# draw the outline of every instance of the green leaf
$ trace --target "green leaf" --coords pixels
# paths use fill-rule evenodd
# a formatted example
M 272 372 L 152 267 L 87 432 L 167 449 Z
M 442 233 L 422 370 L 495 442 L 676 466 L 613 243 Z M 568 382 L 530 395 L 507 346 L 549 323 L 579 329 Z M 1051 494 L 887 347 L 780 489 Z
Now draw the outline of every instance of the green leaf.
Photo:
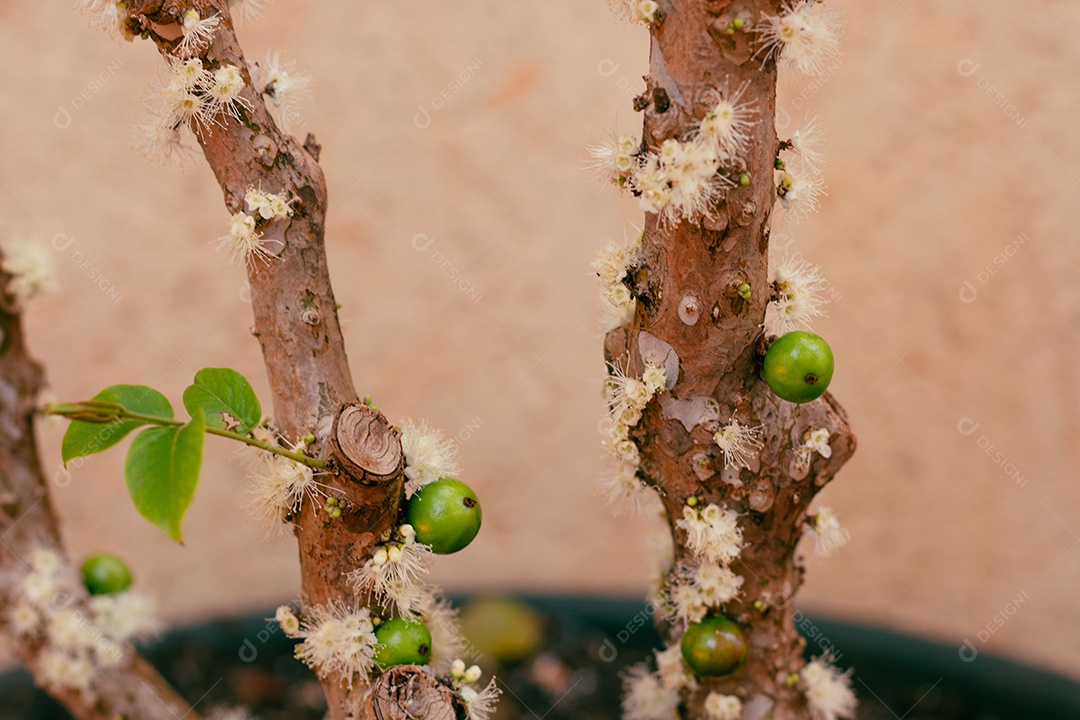
M 106 449 L 116 444 L 134 429 L 146 423 L 135 420 L 127 420 L 119 422 L 104 424 L 87 423 L 76 421 L 71 422 L 62 440 L 62 459 L 65 464 L 72 459 L 89 455 Z M 174 415 L 172 406 L 162 394 L 150 387 L 138 385 L 115 385 L 105 389 L 92 399 L 97 401 L 117 402 L 130 412 L 171 419 Z
M 208 427 L 245 434 L 258 425 L 261 419 L 261 407 L 258 399 L 248 380 L 237 371 L 227 368 L 204 368 L 196 373 L 194 383 L 185 390 L 183 396 L 184 406 L 193 417 L 197 409 L 203 410 Z
M 192 499 L 198 480 L 206 423 L 201 409 L 197 408 L 190 423 L 181 427 L 157 427 L 144 430 L 135 439 L 129 449 L 125 465 L 125 476 L 129 492 L 139 513 L 178 542 L 182 542 L 181 521 Z

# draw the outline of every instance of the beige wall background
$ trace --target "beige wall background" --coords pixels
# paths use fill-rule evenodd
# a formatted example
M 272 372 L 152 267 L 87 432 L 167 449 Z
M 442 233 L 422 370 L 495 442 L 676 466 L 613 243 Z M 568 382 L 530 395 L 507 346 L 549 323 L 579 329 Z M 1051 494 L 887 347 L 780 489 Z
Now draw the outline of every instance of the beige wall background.
M 1036 0 L 1009 14 L 976 0 L 849 4 L 843 61 L 813 84 L 790 79 L 782 86 L 780 133 L 816 113 L 829 133 L 828 195 L 817 218 L 783 232 L 792 249 L 821 265 L 839 297 L 816 330 L 829 339 L 839 360 L 833 390 L 848 410 L 861 442 L 856 456 L 824 495 L 853 533 L 850 545 L 829 560 L 812 560 L 801 604 L 812 610 L 1002 652 L 1080 677 L 1080 498 L 1077 406 L 1080 401 L 1080 252 L 1076 236 L 1080 45 L 1073 42 L 1080 15 L 1076 2 Z M 357 385 L 393 417 L 426 417 L 460 440 L 466 478 L 485 501 L 485 529 L 469 551 L 439 561 L 433 575 L 447 588 L 643 594 L 642 522 L 613 517 L 593 489 L 602 461 L 596 430 L 603 370 L 596 318 L 597 291 L 587 265 L 603 238 L 629 233 L 640 212 L 582 171 L 586 146 L 610 129 L 641 130 L 630 103 L 647 68 L 647 34 L 621 25 L 601 2 L 311 3 L 277 2 L 240 34 L 252 59 L 279 49 L 317 80 L 302 130 L 318 134 L 331 195 L 327 243 Z M 0 186 L 2 234 L 71 239 L 56 255 L 62 290 L 33 302 L 26 324 L 57 398 L 82 399 L 117 381 L 153 385 L 175 400 L 200 366 L 233 365 L 267 391 L 240 270 L 213 252 L 212 241 L 226 230 L 220 192 L 201 160 L 186 171 L 152 166 L 133 154 L 130 126 L 161 62 L 148 44 L 116 44 L 55 4 L 15 0 L 0 4 Z M 210 441 L 201 485 L 186 522 L 187 547 L 177 547 L 137 516 L 123 488 L 121 451 L 95 457 L 55 479 L 53 489 L 72 552 L 120 551 L 174 624 L 267 606 L 297 593 L 296 550 L 289 538 L 266 542 L 243 510 L 242 471 L 229 446 Z M 42 424 L 41 449 L 50 472 L 58 467 L 62 425 Z

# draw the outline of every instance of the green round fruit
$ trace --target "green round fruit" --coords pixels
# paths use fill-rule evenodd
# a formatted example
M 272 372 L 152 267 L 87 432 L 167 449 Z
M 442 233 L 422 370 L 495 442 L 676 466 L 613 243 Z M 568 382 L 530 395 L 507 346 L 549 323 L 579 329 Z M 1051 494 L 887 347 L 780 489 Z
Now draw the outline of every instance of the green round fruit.
M 681 640 L 681 652 L 687 664 L 698 677 L 714 677 L 728 675 L 743 665 L 747 658 L 748 648 L 743 632 L 735 622 L 724 616 L 718 615 L 707 617 L 701 621 L 692 624 L 688 627 Z
M 481 526 L 482 512 L 477 496 L 468 485 L 456 479 L 444 478 L 424 486 L 413 495 L 408 504 L 406 511 L 407 522 L 415 529 L 417 542 L 431 546 L 433 552 L 437 554 L 451 554 L 463 549 L 475 538 Z
M 795 331 L 781 336 L 770 346 L 765 355 L 763 367 L 763 376 L 770 389 L 779 397 L 794 403 L 803 403 L 816 399 L 824 393 L 832 378 L 834 367 L 834 361 L 831 349 L 825 340 L 811 332 Z
M 100 553 L 88 557 L 81 566 L 81 571 L 85 587 L 91 595 L 104 595 L 118 593 L 128 589 L 132 584 L 133 580 L 131 572 L 126 563 L 118 556 L 107 553 Z
M 424 623 L 417 621 L 410 621 L 400 617 L 394 617 L 382 623 L 375 631 L 377 642 L 375 649 L 374 660 L 377 667 L 384 669 L 392 666 L 405 664 L 428 665 L 432 652 L 432 638 L 430 632 Z

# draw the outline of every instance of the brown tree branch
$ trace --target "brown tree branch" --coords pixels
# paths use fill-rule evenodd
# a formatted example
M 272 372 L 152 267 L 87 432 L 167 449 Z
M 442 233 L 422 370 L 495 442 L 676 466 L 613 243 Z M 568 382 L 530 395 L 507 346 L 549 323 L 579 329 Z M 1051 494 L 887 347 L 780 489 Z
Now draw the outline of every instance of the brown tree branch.
M 37 450 L 33 423 L 37 394 L 43 382 L 42 368 L 30 356 L 25 345 L 20 314 L 8 289 L 11 276 L 0 271 L 0 573 L 11 579 L 26 575 L 28 559 L 33 551 L 43 548 L 59 550 L 62 546 L 57 517 L 52 506 Z M 142 657 L 130 650 L 121 665 L 95 675 L 89 691 L 49 688 L 50 692 L 76 717 L 82 720 L 112 720 L 118 717 L 143 718 L 147 720 L 173 720 L 181 716 L 198 720 L 198 715 Z M 39 685 L 49 686 L 41 664 L 45 640 L 38 632 L 18 637 L 12 630 L 7 612 L 0 616 L 0 632 L 12 645 Z M 86 592 L 63 598 L 65 607 L 77 610 L 90 618 Z M 12 589 L 7 582 L 0 586 L 0 607 L 11 608 L 14 604 Z
M 663 410 L 664 403 L 651 403 L 632 435 L 641 452 L 640 476 L 659 492 L 670 520 L 678 561 L 691 559 L 686 532 L 676 525 L 690 496 L 697 496 L 738 511 L 745 547 L 731 568 L 744 579 L 741 595 L 723 609 L 742 626 L 749 644 L 748 664 L 727 677 L 702 681 L 696 691 L 684 690 L 683 699 L 690 718 L 705 718 L 704 700 L 712 690 L 770 706 L 773 720 L 807 718 L 806 698 L 788 679 L 803 666 L 802 645 L 793 623 L 790 599 L 802 583 L 803 569 L 795 554 L 811 500 L 853 454 L 856 442 L 842 410 L 829 395 L 801 406 L 778 399 L 760 377 L 762 325 L 771 290 L 768 269 L 770 221 L 776 197 L 774 166 L 780 145 L 774 129 L 776 65 L 753 56 L 752 34 L 723 32 L 736 11 L 752 18 L 781 12 L 780 0 L 675 0 L 661 4 L 666 11 L 651 27 L 652 45 L 650 73 L 643 99 L 645 144 L 653 152 L 671 137 L 685 141 L 707 110 L 707 90 L 733 90 L 746 84 L 744 99 L 756 104 L 757 117 L 744 158 L 750 183 L 730 189 L 710 218 L 663 228 L 654 213 L 647 216 L 639 263 L 630 269 L 629 284 L 639 303 L 631 326 L 611 332 L 604 345 L 608 361 L 639 378 L 643 371 L 642 343 L 650 335 L 671 345 L 679 360 L 678 381 L 668 391 L 668 399 L 713 398 L 719 405 L 721 419 L 736 417 L 745 425 L 764 425 L 764 446 L 755 469 L 743 468 L 734 484 L 711 433 L 698 424 L 690 430 Z M 833 453 L 829 459 L 815 455 L 808 471 L 795 460 L 805 430 L 827 428 Z M 694 325 L 680 319 L 679 308 L 685 298 L 693 298 L 702 315 Z M 747 302 L 737 290 L 744 282 L 752 288 Z M 683 627 L 670 627 L 669 640 L 678 641 Z
M 342 515 L 337 519 L 308 502 L 292 520 L 297 528 L 304 606 L 360 602 L 345 576 L 365 563 L 380 535 L 394 525 L 403 495 L 403 460 L 399 436 L 380 412 L 357 404 L 323 247 L 327 193 L 322 171 L 317 162 L 318 145 L 310 135 L 303 145 L 279 129 L 252 83 L 249 68 L 234 32 L 226 0 L 130 2 L 128 13 L 141 29 L 150 30 L 162 54 L 170 57 L 176 42 L 159 29 L 171 30 L 175 39 L 183 13 L 193 6 L 204 19 L 218 14 L 222 20 L 202 58 L 207 67 L 229 64 L 241 69 L 246 85 L 241 95 L 247 104 L 242 123 L 226 117 L 211 127 L 197 126 L 196 136 L 224 194 L 225 204 L 231 214 L 243 210 L 245 192 L 251 187 L 296 198 L 291 217 L 270 222 L 262 229 L 265 246 L 281 248 L 268 263 L 251 261 L 248 268 L 256 335 L 260 341 L 273 397 L 275 426 L 291 441 L 311 432 L 318 438 L 311 450 L 318 456 L 334 460 L 334 471 L 318 478 L 341 499 Z M 358 715 L 368 688 L 365 678 L 322 677 L 331 717 L 337 719 Z

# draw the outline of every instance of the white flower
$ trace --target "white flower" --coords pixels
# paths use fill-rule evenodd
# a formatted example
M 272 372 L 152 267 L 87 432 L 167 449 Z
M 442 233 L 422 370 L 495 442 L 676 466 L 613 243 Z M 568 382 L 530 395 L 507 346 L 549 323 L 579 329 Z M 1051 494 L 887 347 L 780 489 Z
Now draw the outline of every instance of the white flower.
M 822 557 L 827 556 L 845 544 L 850 538 L 850 533 L 841 526 L 836 516 L 829 507 L 821 507 L 813 517 L 809 532 L 815 537 L 815 555 Z
M 637 301 L 632 296 L 629 302 L 621 306 L 614 305 L 605 298 L 600 304 L 600 332 L 605 335 L 614 329 L 628 325 L 635 317 Z
M 39 609 L 45 610 L 49 608 L 57 593 L 65 591 L 65 585 L 52 575 L 43 575 L 35 573 L 31 573 L 24 576 L 20 582 L 19 589 L 24 599 L 33 606 Z
M 722 449 L 724 454 L 725 466 L 733 465 L 737 468 L 749 468 L 748 459 L 753 456 L 763 447 L 762 434 L 763 426 L 749 426 L 743 425 L 733 417 L 728 425 L 723 426 L 716 431 L 713 437 L 716 444 Z
M 14 298 L 17 307 L 24 308 L 30 299 L 42 291 L 51 292 L 57 290 L 56 269 L 53 251 L 43 242 L 35 240 L 14 239 L 3 243 L 3 261 L 0 268 L 12 276 L 7 288 Z
M 737 597 L 744 581 L 742 577 L 736 574 L 726 566 L 708 562 L 704 562 L 697 567 L 692 576 L 692 582 L 706 604 L 710 607 L 719 608 Z
M 134 591 L 128 591 L 107 595 L 92 596 L 89 600 L 89 607 L 93 617 L 93 621 L 103 634 L 116 643 L 126 643 L 136 639 L 145 639 L 155 636 L 161 629 L 163 624 L 157 616 L 153 599 Z
M 611 505 L 617 515 L 625 511 L 632 515 L 639 511 L 654 495 L 654 491 L 638 479 L 636 475 L 638 465 L 624 462 L 616 462 L 610 470 L 602 475 L 599 482 L 601 493 Z
M 127 17 L 127 13 L 125 4 L 116 0 L 75 0 L 75 10 L 85 18 L 94 27 L 115 33 L 116 37 L 127 37 L 124 28 L 124 23 Z
M 256 230 L 256 219 L 243 212 L 238 212 L 230 217 L 229 233 L 218 239 L 217 251 L 229 249 L 229 262 L 247 264 L 256 259 L 267 262 L 274 257 L 264 246 L 262 234 Z
M 291 607 L 283 605 L 277 608 L 274 619 L 279 625 L 285 635 L 289 637 L 296 637 L 300 630 L 300 621 Z
M 140 120 L 134 127 L 136 133 L 135 148 L 138 153 L 149 160 L 165 163 L 175 156 L 179 158 L 182 164 L 194 156 L 194 150 L 185 144 L 179 125 L 163 107 L 148 103 Z
M 247 488 L 248 506 L 254 516 L 262 519 L 271 530 L 277 527 L 286 513 L 295 513 L 300 510 L 305 496 L 317 504 L 319 499 L 328 496 L 323 486 L 315 480 L 312 468 L 280 455 L 263 452 L 258 458 L 258 464 L 249 472 Z M 293 449 L 298 450 L 304 446 L 298 443 Z
M 670 578 L 664 593 L 664 598 L 668 607 L 668 619 L 687 625 L 702 620 L 708 612 L 709 608 L 704 598 L 698 589 L 684 573 L 675 573 Z
M 592 160 L 588 167 L 596 175 L 606 181 L 614 183 L 621 188 L 625 186 L 627 180 L 636 162 L 634 155 L 639 146 L 639 142 L 630 135 L 622 135 L 617 138 L 612 134 L 610 139 L 599 145 L 587 147 Z
M 268 220 L 279 218 L 285 218 L 291 216 L 293 212 L 290 203 L 283 194 L 268 193 L 254 188 L 248 188 L 245 194 L 245 202 L 249 211 L 257 214 L 261 219 Z
M 467 685 L 459 688 L 459 695 L 467 708 L 468 720 L 488 720 L 493 714 L 498 697 L 501 693 L 493 677 L 484 690 L 478 692 L 473 688 Z
M 29 565 L 32 572 L 43 575 L 52 576 L 60 574 L 66 571 L 67 566 L 61 554 L 55 550 L 50 548 L 36 548 L 29 554 Z
M 814 318 L 827 315 L 823 308 L 827 301 L 823 295 L 826 284 L 819 267 L 808 262 L 796 255 L 784 259 L 773 271 L 773 283 L 777 296 L 769 301 L 767 308 L 765 324 L 766 331 L 769 335 L 780 336 L 797 329 L 810 327 L 810 323 Z
M 96 669 L 84 654 L 71 654 L 58 648 L 46 647 L 40 654 L 38 658 L 38 668 L 40 675 L 46 686 L 56 690 L 63 690 L 74 689 L 88 691 Z
M 699 124 L 697 132 L 699 139 L 721 156 L 728 157 L 744 153 L 749 146 L 751 132 L 757 112 L 754 101 L 743 101 L 742 97 L 749 85 L 748 81 L 742 84 L 734 91 L 726 91 L 722 93 L 714 89 L 707 90 L 704 100 L 711 106 Z
M 224 65 L 213 73 L 213 80 L 207 91 L 209 110 L 211 115 L 227 113 L 239 121 L 241 116 L 240 108 L 250 109 L 246 100 L 240 95 L 245 85 L 240 69 L 233 65 Z
M 622 700 L 623 720 L 677 720 L 677 708 L 680 700 L 679 693 L 665 688 L 656 674 L 650 672 L 642 663 L 629 668 L 623 680 L 624 692 Z
M 12 630 L 16 637 L 22 637 L 36 631 L 41 621 L 41 617 L 35 606 L 24 600 L 22 600 L 9 607 L 7 614 Z
M 807 217 L 818 210 L 819 204 L 819 196 L 824 194 L 824 182 L 819 173 L 813 172 L 804 166 L 800 169 L 790 168 L 783 173 L 778 188 L 778 193 L 781 204 L 797 222 Z
M 832 454 L 832 450 L 829 444 L 829 438 L 830 434 L 827 429 L 823 428 L 805 433 L 803 445 L 811 451 L 815 451 L 825 458 L 830 458 Z
M 638 251 L 638 247 L 636 243 L 632 245 L 623 243 L 613 240 L 608 240 L 597 253 L 591 265 L 599 278 L 602 285 L 607 286 L 618 284 L 626 277 L 628 266 Z
M 212 41 L 215 33 L 220 24 L 220 16 L 216 15 L 203 19 L 195 9 L 190 9 L 185 12 L 181 26 L 183 38 L 176 48 L 176 55 L 180 57 L 189 57 L 201 53 Z
M 351 609 L 341 605 L 333 604 L 329 606 L 317 606 L 306 612 L 302 628 L 295 636 L 304 640 L 297 648 L 295 656 L 324 678 L 335 673 L 343 674 L 350 683 L 354 674 L 364 675 L 372 669 L 376 640 L 369 610 L 365 608 Z
M 729 509 L 722 509 L 713 503 L 701 509 L 686 506 L 683 510 L 683 518 L 677 521 L 676 525 L 687 532 L 687 543 L 692 552 L 698 557 L 711 562 L 726 564 L 737 558 L 742 547 L 742 533 L 737 523 L 738 515 L 736 511 Z
M 302 119 L 299 109 L 300 103 L 311 94 L 310 87 L 312 80 L 310 76 L 295 72 L 295 63 L 288 61 L 282 61 L 278 53 L 268 53 L 265 62 L 265 68 L 260 68 L 256 88 L 268 98 L 279 110 L 278 118 L 282 131 L 290 133 L 290 125 Z
M 407 499 L 422 487 L 443 478 L 455 477 L 460 471 L 455 443 L 444 438 L 442 431 L 432 428 L 425 420 L 417 423 L 407 419 L 402 424 L 401 442 L 406 461 L 405 474 L 407 481 L 404 486 Z
M 815 0 L 788 0 L 779 16 L 763 15 L 761 26 L 755 27 L 761 34 L 762 46 L 757 53 L 763 53 L 766 58 L 776 53 L 785 66 L 811 76 L 821 75 L 827 68 L 827 64 L 839 55 L 839 30 L 841 19 L 841 11 L 834 9 L 825 9 L 822 3 Z
M 667 378 L 665 369 L 651 363 L 647 363 L 643 372 L 642 381 L 650 393 L 654 395 L 658 393 L 663 392 L 667 385 Z
M 812 720 L 837 720 L 841 718 L 850 719 L 855 717 L 857 701 L 851 687 L 850 671 L 842 673 L 833 666 L 831 657 L 827 655 L 815 659 L 802 668 L 800 675 Z
M 445 597 L 441 596 L 437 588 L 433 588 L 424 592 L 418 604 L 419 616 L 430 632 L 432 639 L 432 649 L 429 665 L 437 672 L 441 672 L 449 668 L 453 660 L 465 655 L 467 643 L 460 630 L 457 620 L 458 612 Z
M 692 687 L 697 684 L 683 658 L 679 642 L 669 646 L 662 651 L 655 651 L 658 677 L 663 688 L 670 691 L 678 691 L 685 687 Z
M 370 591 L 380 598 L 386 598 L 390 592 L 403 597 L 407 586 L 416 585 L 421 575 L 427 574 L 432 552 L 429 546 L 417 543 L 413 537 L 402 536 L 399 530 L 397 540 L 380 545 L 362 567 L 350 573 L 349 579 L 359 591 Z
M 797 153 L 800 161 L 811 172 L 818 172 L 824 163 L 824 156 L 820 149 L 824 136 L 824 129 L 815 116 L 805 122 L 800 128 L 793 133 L 789 141 L 792 150 Z
M 742 704 L 738 697 L 730 695 L 726 695 L 716 692 L 710 692 L 705 701 L 704 706 L 705 712 L 709 720 L 739 720 L 742 713 Z
M 242 24 L 260 18 L 266 5 L 270 4 L 273 0 L 230 0 L 230 5 L 232 9 L 233 15 Z
M 66 650 L 79 651 L 92 647 L 95 638 L 89 632 L 89 623 L 85 623 L 85 616 L 80 612 L 67 608 L 52 611 L 49 615 L 46 631 L 50 643 L 55 647 Z
M 613 407 L 618 408 L 618 415 L 625 409 L 630 409 L 639 412 L 644 409 L 657 393 L 655 383 L 658 377 L 655 372 L 651 373 L 652 384 L 647 383 L 643 380 L 635 377 L 628 376 L 623 369 L 615 365 L 609 365 L 609 375 L 605 382 L 605 390 L 610 403 Z M 666 376 L 663 383 L 666 385 Z M 633 426 L 636 422 L 627 425 Z
M 635 8 L 636 18 L 645 23 L 653 23 L 656 19 L 656 15 L 659 9 L 658 3 L 653 0 L 639 0 Z

